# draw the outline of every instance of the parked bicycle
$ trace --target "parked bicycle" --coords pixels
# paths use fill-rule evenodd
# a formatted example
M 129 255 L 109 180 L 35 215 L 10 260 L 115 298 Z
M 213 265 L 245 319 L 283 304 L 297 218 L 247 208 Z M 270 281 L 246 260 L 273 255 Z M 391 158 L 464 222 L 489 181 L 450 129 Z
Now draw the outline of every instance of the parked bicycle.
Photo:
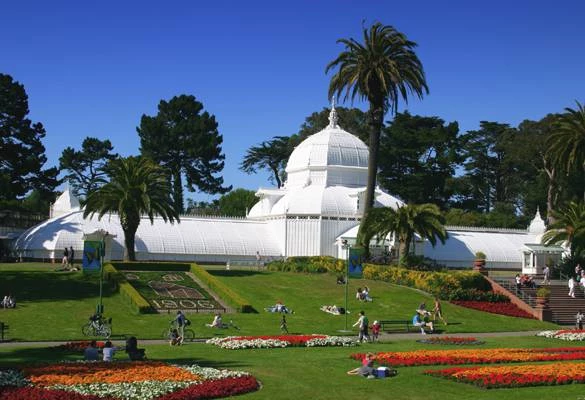
M 186 318 L 185 326 L 183 330 L 183 335 L 182 339 L 183 342 L 188 341 L 193 341 L 195 334 L 193 330 L 187 327 L 191 325 L 191 322 Z M 175 329 L 179 330 L 178 325 L 176 320 L 171 320 L 169 326 L 169 328 L 165 329 L 162 333 L 162 337 L 166 340 L 170 340 L 172 336 L 173 330 Z
M 100 336 L 108 339 L 111 335 L 112 331 L 111 323 L 112 325 L 112 318 L 105 319 L 101 314 L 96 314 L 91 316 L 86 324 L 82 326 L 82 334 L 86 336 Z

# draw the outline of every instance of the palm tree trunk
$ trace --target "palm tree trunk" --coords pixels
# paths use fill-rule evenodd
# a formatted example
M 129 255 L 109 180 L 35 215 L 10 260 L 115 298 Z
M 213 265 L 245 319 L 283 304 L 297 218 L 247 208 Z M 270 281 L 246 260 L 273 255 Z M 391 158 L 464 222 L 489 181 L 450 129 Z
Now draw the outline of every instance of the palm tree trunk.
M 547 223 L 549 226 L 555 222 L 554 217 L 552 213 L 554 198 L 553 200 L 555 190 L 556 182 L 556 178 L 555 174 L 557 169 L 553 168 L 549 169 L 545 168 L 545 170 L 549 178 L 548 188 L 547 193 Z
M 383 124 L 384 110 L 383 105 L 376 105 L 370 102 L 370 107 L 368 120 L 369 132 L 369 149 L 368 172 L 367 184 L 362 222 L 359 229 L 361 230 L 363 226 L 363 222 L 367 216 L 369 210 L 373 207 L 375 198 L 374 197 L 375 192 L 378 167 L 378 162 L 377 162 L 379 150 L 380 136 Z M 359 243 L 359 245 L 367 249 L 367 243 Z
M 135 230 L 134 233 L 124 230 L 125 239 L 124 237 L 125 242 L 124 261 L 136 261 L 135 248 L 134 250 L 135 244 Z

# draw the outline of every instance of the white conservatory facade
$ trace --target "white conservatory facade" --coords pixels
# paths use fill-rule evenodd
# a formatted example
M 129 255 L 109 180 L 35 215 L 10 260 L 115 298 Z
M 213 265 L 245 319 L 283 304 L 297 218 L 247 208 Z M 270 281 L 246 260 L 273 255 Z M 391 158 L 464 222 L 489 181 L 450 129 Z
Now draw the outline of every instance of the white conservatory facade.
M 324 255 L 345 258 L 347 253 L 342 247 L 342 239 L 354 244 L 362 215 L 367 179 L 368 148 L 360 139 L 338 127 L 336 109 L 332 106 L 329 125 L 323 130 L 307 138 L 294 149 L 286 165 L 287 179 L 281 188 L 259 189 L 256 194 L 259 200 L 244 218 L 228 218 L 193 216 L 181 216 L 180 223 L 166 223 L 160 218 L 155 218 L 153 225 L 148 218 L 143 218 L 136 234 L 135 249 L 137 260 L 152 261 L 193 261 L 202 263 L 256 264 L 258 255 L 265 261 L 284 257 Z M 449 240 L 433 248 L 428 242 L 416 241 L 415 251 L 450 267 L 470 268 L 477 250 L 487 254 L 487 267 L 502 269 L 541 268 L 542 257 L 526 255 L 544 251 L 536 245 L 545 229 L 544 223 L 538 213 L 529 229 L 512 231 L 475 228 L 448 227 Z M 106 243 L 106 259 L 121 260 L 124 254 L 124 237 L 117 214 L 105 215 L 99 222 L 96 217 L 84 219 L 78 200 L 67 189 L 53 205 L 51 218 L 25 231 L 15 243 L 15 249 L 20 259 L 60 260 L 65 247 L 73 246 L 79 259 L 82 251 L 84 237 L 97 231 L 109 232 Z M 377 188 L 375 192 L 375 207 L 399 207 L 404 204 L 395 197 Z M 382 249 L 391 249 L 394 243 L 388 238 L 381 242 Z

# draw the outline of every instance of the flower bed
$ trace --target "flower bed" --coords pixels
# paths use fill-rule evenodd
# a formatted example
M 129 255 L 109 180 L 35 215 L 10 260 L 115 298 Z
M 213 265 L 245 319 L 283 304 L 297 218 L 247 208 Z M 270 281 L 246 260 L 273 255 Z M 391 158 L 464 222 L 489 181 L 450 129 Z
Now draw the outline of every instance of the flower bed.
M 154 399 L 161 400 L 224 397 L 257 390 L 258 384 L 255 378 L 244 372 L 221 370 L 200 367 L 196 365 L 182 366 L 150 361 L 148 362 L 117 362 L 113 363 L 91 362 L 67 362 L 24 367 L 20 370 L 8 370 L 0 371 L 0 400 L 15 399 L 57 399 L 72 400 L 83 399 L 88 400 L 98 399 L 145 400 Z
M 451 303 L 464 307 L 492 313 L 497 314 L 510 316 L 531 319 L 535 319 L 534 316 L 519 308 L 512 303 L 508 302 L 494 302 L 476 301 L 472 301 L 453 300 Z
M 553 363 L 551 364 L 532 364 L 513 366 L 492 366 L 482 367 L 452 368 L 437 370 L 429 370 L 425 371 L 426 374 L 450 379 L 459 382 L 468 383 L 485 388 L 504 388 L 528 386 L 542 386 L 567 384 L 576 383 L 585 383 L 585 363 Z
M 53 349 L 71 352 L 82 352 L 90 345 L 90 341 L 79 341 L 75 342 L 68 342 L 64 344 L 58 345 L 53 347 Z M 97 348 L 103 348 L 105 343 L 99 340 L 96 344 Z
M 445 337 L 429 337 L 424 339 L 418 340 L 417 342 L 428 344 L 456 345 L 477 345 L 485 343 L 485 342 L 479 340 L 474 337 L 451 337 L 447 336 Z
M 568 341 L 581 341 L 585 340 L 585 330 L 578 330 L 556 330 L 542 331 L 536 334 L 536 336 L 551 338 L 563 340 Z
M 443 365 L 476 364 L 546 361 L 577 360 L 585 360 L 585 347 L 577 348 L 558 348 L 526 349 L 510 348 L 482 349 L 434 350 L 421 350 L 405 352 L 383 352 L 375 354 L 375 359 L 380 365 L 402 366 Z M 357 360 L 362 360 L 365 355 L 360 353 L 356 353 L 349 356 Z
M 312 347 L 335 346 L 355 346 L 356 342 L 353 338 L 322 335 L 280 335 L 276 336 L 231 336 L 223 338 L 213 338 L 206 341 L 206 343 L 215 345 L 227 349 L 271 348 L 298 347 Z

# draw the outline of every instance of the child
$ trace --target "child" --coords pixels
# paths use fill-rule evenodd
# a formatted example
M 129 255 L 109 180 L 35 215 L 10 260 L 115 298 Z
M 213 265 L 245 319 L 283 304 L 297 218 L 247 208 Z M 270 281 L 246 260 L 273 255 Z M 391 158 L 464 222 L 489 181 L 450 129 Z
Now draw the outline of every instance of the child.
M 171 331 L 170 340 L 169 344 L 172 346 L 179 345 L 183 344 L 182 343 L 182 338 L 179 334 L 178 329 L 177 330 L 176 328 Z
M 288 331 L 286 318 L 284 314 L 283 313 L 280 326 L 281 332 L 288 334 L 289 333 Z
M 576 315 L 576 328 L 580 330 L 584 329 L 583 328 L 583 321 L 585 317 L 585 313 L 584 315 L 580 309 Z
M 373 341 L 377 342 L 378 340 L 381 327 L 380 323 L 376 320 L 373 324 L 371 328 L 372 332 L 372 337 Z

